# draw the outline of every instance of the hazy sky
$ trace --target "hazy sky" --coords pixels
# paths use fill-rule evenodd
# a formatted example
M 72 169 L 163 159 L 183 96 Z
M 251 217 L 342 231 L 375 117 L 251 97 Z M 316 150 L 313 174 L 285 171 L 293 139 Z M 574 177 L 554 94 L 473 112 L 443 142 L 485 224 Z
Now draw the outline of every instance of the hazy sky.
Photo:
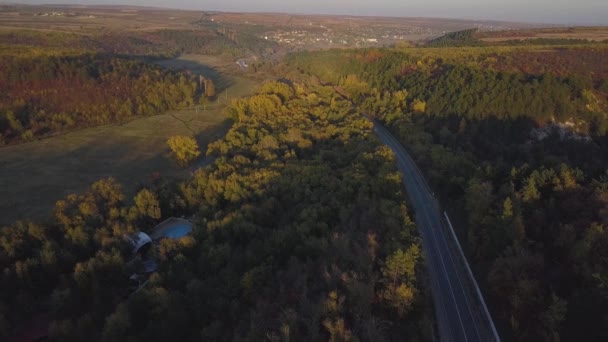
M 104 0 L 0 0 L 0 2 L 18 2 L 32 4 L 57 3 L 84 4 L 107 4 L 144 5 L 202 10 L 245 11 L 262 11 L 302 13 L 409 16 L 443 17 L 477 19 L 492 19 L 563 24 L 575 24 L 608 25 L 608 0 L 372 0 L 218 0 Z

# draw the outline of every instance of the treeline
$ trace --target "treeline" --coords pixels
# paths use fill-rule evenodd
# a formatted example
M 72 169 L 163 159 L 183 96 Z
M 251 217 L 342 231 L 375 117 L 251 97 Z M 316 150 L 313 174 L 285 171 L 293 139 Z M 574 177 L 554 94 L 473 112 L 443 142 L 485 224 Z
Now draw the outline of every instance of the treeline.
M 455 63 L 448 64 L 432 59 L 413 61 L 405 54 L 400 62 L 393 51 L 370 50 L 366 51 L 338 51 L 292 56 L 286 63 L 296 68 L 301 77 L 311 74 L 334 86 L 339 92 L 388 125 L 411 152 L 454 219 L 461 240 L 472 263 L 502 337 L 506 340 L 523 341 L 548 341 L 571 340 L 584 336 L 589 341 L 607 340 L 605 307 L 608 303 L 607 281 L 608 267 L 608 179 L 605 174 L 608 163 L 608 142 L 603 91 L 590 77 L 558 77 L 548 74 L 542 76 L 481 70 Z M 548 120 L 566 120 L 573 118 L 574 126 L 554 126 L 543 139 L 530 134 Z M 380 74 L 370 73 L 377 67 L 358 62 L 365 55 L 375 57 L 367 63 L 381 65 L 389 60 L 392 67 Z M 578 119 L 588 123 L 590 137 L 563 134 L 577 129 Z M 332 60 L 331 55 L 343 58 L 341 68 Z
M 364 50 L 334 50 L 311 52 L 307 51 L 289 54 L 279 67 L 271 66 L 274 70 L 300 78 L 302 74 L 319 78 L 323 82 L 337 84 L 342 80 L 351 75 L 355 76 L 367 82 L 369 88 L 389 88 L 394 89 L 398 88 L 397 76 L 415 67 L 416 59 L 397 51 L 388 49 L 368 49 Z
M 8 30 L 0 32 L 0 45 L 9 46 L 13 48 L 18 47 L 35 48 L 44 48 L 48 50 L 63 49 L 73 49 L 83 53 L 97 53 L 131 55 L 168 57 L 177 55 L 177 51 L 160 41 L 156 41 L 152 39 L 153 33 L 140 34 L 136 33 L 117 34 L 107 33 L 96 35 L 90 35 L 52 31 L 47 31 L 43 32 L 23 29 L 25 30 Z
M 480 40 L 476 37 L 477 29 L 469 29 L 467 30 L 457 31 L 448 33 L 440 37 L 431 40 L 425 43 L 424 46 L 429 47 L 452 47 L 475 46 L 482 46 L 486 44 Z
M 195 172 L 192 178 L 175 185 L 158 178 L 144 186 L 129 205 L 118 184 L 111 180 L 98 181 L 86 194 L 71 196 L 57 203 L 54 220 L 45 226 L 22 222 L 0 230 L 0 337 L 5 338 L 35 314 L 46 313 L 50 318 L 51 340 L 198 340 L 223 341 L 246 340 L 329 340 L 333 341 L 430 340 L 431 322 L 419 239 L 402 197 L 401 178 L 394 166 L 394 155 L 373 136 L 371 123 L 354 110 L 350 102 L 338 96 L 330 86 L 268 83 L 257 96 L 235 102 L 228 110 L 235 122 L 226 137 L 210 146 L 207 154 L 218 157 L 212 165 Z M 124 235 L 149 230 L 166 216 L 197 217 L 193 235 L 179 240 L 165 240 L 153 250 L 160 267 L 144 288 L 132 295 L 128 289 L 128 278 L 137 266 L 127 262 L 132 256 Z
M 136 60 L 102 55 L 88 54 L 75 56 L 7 57 L 0 62 L 0 145 L 30 140 L 71 129 L 123 121 L 138 116 L 154 115 L 179 106 L 192 104 L 199 91 L 196 80 L 187 74 L 171 72 L 162 68 Z
M 45 32 L 26 30 L 0 31 L 0 45 L 10 46 L 43 47 L 59 49 L 76 49 L 86 53 L 94 52 L 108 54 L 129 55 L 170 58 L 185 53 L 224 55 L 233 58 L 247 56 L 251 54 L 261 54 L 274 47 L 275 44 L 242 31 L 235 31 L 232 35 L 216 29 L 203 27 L 189 30 L 161 29 L 155 31 L 114 33 L 94 34 L 89 35 L 49 31 Z
M 600 41 L 593 41 L 588 39 L 568 38 L 536 38 L 532 37 L 524 39 L 511 39 L 495 41 L 484 41 L 480 39 L 480 35 L 487 38 L 493 38 L 492 33 L 486 33 L 480 34 L 477 28 L 466 30 L 451 32 L 423 43 L 424 47 L 442 48 L 451 47 L 480 47 L 503 46 L 516 46 L 539 45 L 584 45 L 601 44 L 607 42 L 608 40 Z

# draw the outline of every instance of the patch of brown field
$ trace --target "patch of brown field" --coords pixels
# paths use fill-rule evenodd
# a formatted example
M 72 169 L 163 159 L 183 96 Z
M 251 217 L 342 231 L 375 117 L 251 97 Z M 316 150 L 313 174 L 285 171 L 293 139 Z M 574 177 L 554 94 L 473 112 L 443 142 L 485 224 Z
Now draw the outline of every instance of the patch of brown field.
M 67 30 L 63 30 L 50 28 L 41 28 L 25 26 L 12 26 L 0 25 L 0 31 L 9 31 L 22 30 L 26 29 L 30 31 L 47 32 L 65 33 L 83 35 L 90 35 L 88 34 L 90 33 Z
M 551 28 L 531 30 L 520 30 L 493 32 L 483 32 L 478 34 L 478 38 L 487 42 L 499 42 L 511 40 L 515 40 L 536 39 L 540 38 L 545 39 L 574 39 L 594 41 L 603 41 L 608 39 L 608 27 L 583 27 L 579 28 Z
M 608 50 L 602 43 L 598 47 L 582 47 L 553 49 L 531 50 L 521 50 L 506 54 L 497 55 L 497 61 L 493 67 L 500 71 L 517 71 L 526 74 L 539 75 L 547 73 L 562 77 L 577 76 L 589 77 L 594 80 L 598 81 L 608 79 Z
M 0 27 L 9 28 L 24 28 L 49 31 L 70 32 L 90 32 L 99 33 L 99 31 L 132 31 L 161 29 L 170 28 L 177 29 L 194 28 L 193 22 L 200 17 L 200 12 L 194 12 L 170 10 L 164 11 L 142 9 L 126 13 L 119 9 L 109 8 L 81 7 L 66 7 L 56 8 L 40 6 L 25 6 L 13 11 L 0 11 Z M 41 13 L 56 12 L 72 12 L 78 14 L 74 16 L 63 16 L 57 17 L 36 15 Z

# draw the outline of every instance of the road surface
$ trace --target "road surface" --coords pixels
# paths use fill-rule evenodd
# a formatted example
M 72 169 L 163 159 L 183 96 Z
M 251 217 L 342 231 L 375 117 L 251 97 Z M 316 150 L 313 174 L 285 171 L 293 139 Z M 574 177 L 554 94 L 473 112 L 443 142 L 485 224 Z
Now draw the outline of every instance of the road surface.
M 374 121 L 374 129 L 380 140 L 391 148 L 395 154 L 398 168 L 403 174 L 404 184 L 411 203 L 415 211 L 416 223 L 420 233 L 428 267 L 439 335 L 441 341 L 456 341 L 475 342 L 500 341 L 482 297 L 472 276 L 467 270 L 468 265 L 463 266 L 466 262 L 456 250 L 455 235 L 451 234 L 443 215 L 440 210 L 437 202 L 422 175 L 401 143 L 397 141 L 387 129 L 378 123 Z

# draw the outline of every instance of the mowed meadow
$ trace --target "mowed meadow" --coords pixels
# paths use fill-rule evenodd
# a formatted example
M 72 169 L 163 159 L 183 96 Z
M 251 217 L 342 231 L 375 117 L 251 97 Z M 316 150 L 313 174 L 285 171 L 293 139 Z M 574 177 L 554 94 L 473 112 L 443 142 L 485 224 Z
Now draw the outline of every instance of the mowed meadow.
M 3 194 L 0 198 L 0 224 L 7 224 L 23 218 L 34 219 L 44 219 L 50 217 L 55 202 L 73 193 L 80 193 L 98 179 L 106 177 L 113 177 L 123 184 L 125 192 L 129 195 L 135 192 L 137 185 L 149 179 L 154 175 L 171 178 L 188 176 L 189 171 L 179 167 L 171 160 L 166 142 L 172 135 L 190 135 L 196 137 L 203 152 L 208 143 L 223 136 L 231 125 L 224 112 L 225 105 L 232 99 L 248 95 L 254 92 L 260 82 L 242 77 L 229 75 L 233 61 L 211 56 L 189 55 L 159 63 L 168 68 L 183 69 L 212 78 L 218 87 L 218 98 L 207 105 L 205 110 L 192 108 L 169 111 L 161 115 L 139 118 L 126 123 L 88 128 L 32 142 L 9 146 L 0 147 L 0 188 Z

